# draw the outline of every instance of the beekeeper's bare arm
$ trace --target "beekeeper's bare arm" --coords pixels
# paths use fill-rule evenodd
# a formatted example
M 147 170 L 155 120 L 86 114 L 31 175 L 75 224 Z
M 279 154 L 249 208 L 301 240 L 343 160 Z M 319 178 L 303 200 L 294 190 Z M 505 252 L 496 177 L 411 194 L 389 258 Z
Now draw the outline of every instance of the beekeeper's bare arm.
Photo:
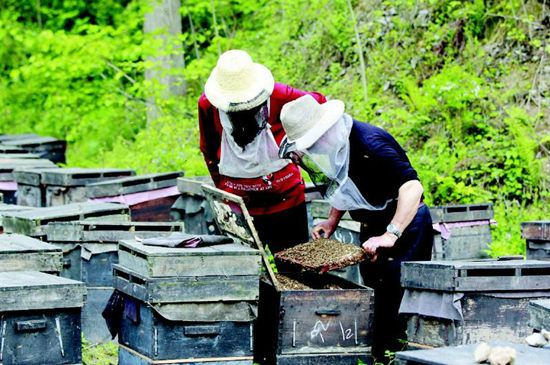
M 423 188 L 421 184 L 418 180 L 410 180 L 406 182 L 399 188 L 397 208 L 391 222 L 402 232 L 408 227 L 417 212 L 423 192 Z M 394 235 L 386 232 L 380 236 L 371 237 L 363 243 L 363 247 L 368 254 L 373 255 L 375 254 L 378 247 L 393 247 L 398 238 Z

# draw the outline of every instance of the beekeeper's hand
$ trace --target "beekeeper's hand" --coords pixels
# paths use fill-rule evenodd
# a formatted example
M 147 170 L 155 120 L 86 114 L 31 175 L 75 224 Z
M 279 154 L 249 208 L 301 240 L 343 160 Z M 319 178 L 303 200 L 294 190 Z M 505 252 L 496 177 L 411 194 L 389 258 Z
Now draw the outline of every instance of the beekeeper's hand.
M 377 255 L 377 249 L 380 247 L 393 247 L 397 239 L 397 237 L 387 232 L 380 236 L 375 236 L 370 238 L 361 245 L 365 251 L 371 258 L 375 259 Z
M 312 231 L 312 237 L 315 241 L 316 240 L 320 238 L 330 238 L 336 229 L 337 225 L 337 222 L 336 224 L 330 220 L 326 220 L 321 222 L 314 227 Z

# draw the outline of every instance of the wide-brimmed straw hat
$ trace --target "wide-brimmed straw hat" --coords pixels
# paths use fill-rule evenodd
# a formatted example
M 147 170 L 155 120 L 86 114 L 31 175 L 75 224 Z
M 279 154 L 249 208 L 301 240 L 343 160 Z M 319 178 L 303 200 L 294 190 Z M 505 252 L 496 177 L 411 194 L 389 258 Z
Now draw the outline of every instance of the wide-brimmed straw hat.
M 296 149 L 301 150 L 307 149 L 314 143 L 329 129 L 338 121 L 343 114 L 345 109 L 344 103 L 339 100 L 330 100 L 320 105 L 311 95 L 307 94 L 284 105 L 281 112 L 281 121 L 286 134 L 288 143 L 295 143 Z
M 240 50 L 230 50 L 221 55 L 215 67 L 211 73 L 205 85 L 205 94 L 209 101 L 217 108 L 226 112 L 231 112 L 247 110 L 251 109 L 261 104 L 267 100 L 273 91 L 274 87 L 274 79 L 272 73 L 265 66 L 253 62 L 251 58 L 247 52 Z

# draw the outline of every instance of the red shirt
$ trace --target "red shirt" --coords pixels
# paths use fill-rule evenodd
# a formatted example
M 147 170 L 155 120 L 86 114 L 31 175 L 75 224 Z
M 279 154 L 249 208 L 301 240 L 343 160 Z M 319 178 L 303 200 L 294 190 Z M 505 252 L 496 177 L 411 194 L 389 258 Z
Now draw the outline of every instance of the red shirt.
M 200 134 L 200 149 L 205 159 L 207 167 L 215 184 L 219 188 L 243 197 L 251 215 L 259 215 L 277 213 L 298 205 L 304 201 L 304 184 L 297 166 L 291 163 L 275 173 L 254 178 L 236 178 L 220 175 L 218 165 L 220 160 L 222 127 L 217 109 L 210 103 L 205 94 L 201 94 L 198 104 L 198 111 Z M 280 83 L 276 83 L 270 99 L 269 117 L 268 122 L 271 126 L 271 130 L 278 146 L 286 134 L 280 120 L 280 113 L 283 105 L 306 94 L 311 94 L 319 103 L 323 103 L 327 100 L 322 94 L 314 92 L 305 92 Z

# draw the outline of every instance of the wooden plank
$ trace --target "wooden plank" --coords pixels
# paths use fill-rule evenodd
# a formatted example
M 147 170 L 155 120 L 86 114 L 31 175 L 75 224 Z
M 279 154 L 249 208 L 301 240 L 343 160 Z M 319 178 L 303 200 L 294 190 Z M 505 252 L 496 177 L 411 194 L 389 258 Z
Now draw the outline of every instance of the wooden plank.
M 237 276 L 213 276 L 191 277 L 184 276 L 160 278 L 151 278 L 139 275 L 119 265 L 113 265 L 114 273 L 114 286 L 118 290 L 145 302 L 152 303 L 184 303 L 189 302 L 193 303 L 223 301 L 254 301 L 258 299 L 259 291 L 259 275 Z
M 49 167 L 45 168 L 31 168 L 19 169 L 13 172 L 15 181 L 19 184 L 24 184 L 34 186 L 41 186 L 41 181 L 42 173 L 49 170 L 54 169 L 59 169 L 59 167 Z
M 527 240 L 550 241 L 550 221 L 532 221 L 530 222 L 522 222 L 521 225 L 522 237 Z
M 175 186 L 177 183 L 176 179 L 181 176 L 183 176 L 183 172 L 170 172 L 168 173 L 163 173 L 140 175 L 109 180 L 96 183 L 88 184 L 86 188 L 86 193 L 88 198 L 92 198 L 130 194 Z
M 0 152 L 0 159 L 10 159 L 8 158 L 17 159 L 39 159 L 40 155 L 32 153 L 28 153 L 23 151 L 20 152 L 22 153 L 4 153 Z
M 92 168 L 61 168 L 59 169 L 42 172 L 42 183 L 47 185 L 66 186 L 83 186 L 88 184 L 105 180 L 117 178 L 125 176 L 130 176 L 135 174 L 134 170 L 128 169 L 122 169 L 102 168 L 98 169 Z
M 13 159 L 9 158 L 7 159 L 0 159 L 0 181 L 10 181 L 14 180 L 14 170 L 19 169 L 44 168 L 55 168 L 56 166 L 54 163 L 46 159 Z
M 159 237 L 169 235 L 175 232 L 184 232 L 184 224 L 180 222 L 119 222 L 97 221 L 76 221 L 72 222 L 50 222 L 46 228 L 48 241 L 67 242 L 117 242 L 121 240 L 135 240 L 136 237 L 143 238 L 148 238 Z
M 477 365 L 478 363 L 474 361 L 474 354 L 477 344 L 424 350 L 405 351 L 396 353 L 396 361 L 397 365 Z M 516 356 L 515 365 L 544 365 L 548 364 L 548 350 L 530 347 L 526 345 L 507 342 L 489 341 L 491 347 L 501 346 L 506 347 L 513 347 L 516 351 Z
M 82 307 L 84 303 L 84 299 L 86 291 L 84 284 L 80 282 L 34 271 L 16 271 L 12 272 L 0 272 L 0 312 L 12 311 L 45 309 Z
M 359 349 L 363 351 L 355 353 L 347 351 L 344 353 L 312 353 L 304 354 L 282 355 L 276 355 L 276 365 L 340 365 L 361 364 L 370 365 L 374 364 L 374 359 L 363 349 Z
M 12 139 L 4 141 L 2 141 L 2 144 L 9 146 L 33 147 L 40 145 L 53 144 L 57 144 L 62 145 L 67 143 L 62 140 L 57 139 L 53 137 L 45 136 L 30 136 L 23 138 Z
M 164 318 L 171 321 L 196 322 L 228 321 L 237 322 L 247 322 L 255 320 L 258 314 L 258 305 L 256 301 L 250 302 L 239 301 L 237 302 L 215 302 L 183 303 L 151 304 L 153 309 L 157 312 Z
M 178 189 L 182 194 L 194 196 L 204 197 L 204 193 L 202 189 L 202 185 L 205 184 L 212 186 L 215 186 L 210 176 L 201 176 L 199 177 L 181 177 L 177 179 L 177 185 Z
M 541 331 L 542 329 L 549 330 L 550 328 L 550 299 L 544 299 L 542 300 L 536 300 L 530 301 L 528 309 L 529 313 L 529 326 L 533 328 L 538 331 Z

